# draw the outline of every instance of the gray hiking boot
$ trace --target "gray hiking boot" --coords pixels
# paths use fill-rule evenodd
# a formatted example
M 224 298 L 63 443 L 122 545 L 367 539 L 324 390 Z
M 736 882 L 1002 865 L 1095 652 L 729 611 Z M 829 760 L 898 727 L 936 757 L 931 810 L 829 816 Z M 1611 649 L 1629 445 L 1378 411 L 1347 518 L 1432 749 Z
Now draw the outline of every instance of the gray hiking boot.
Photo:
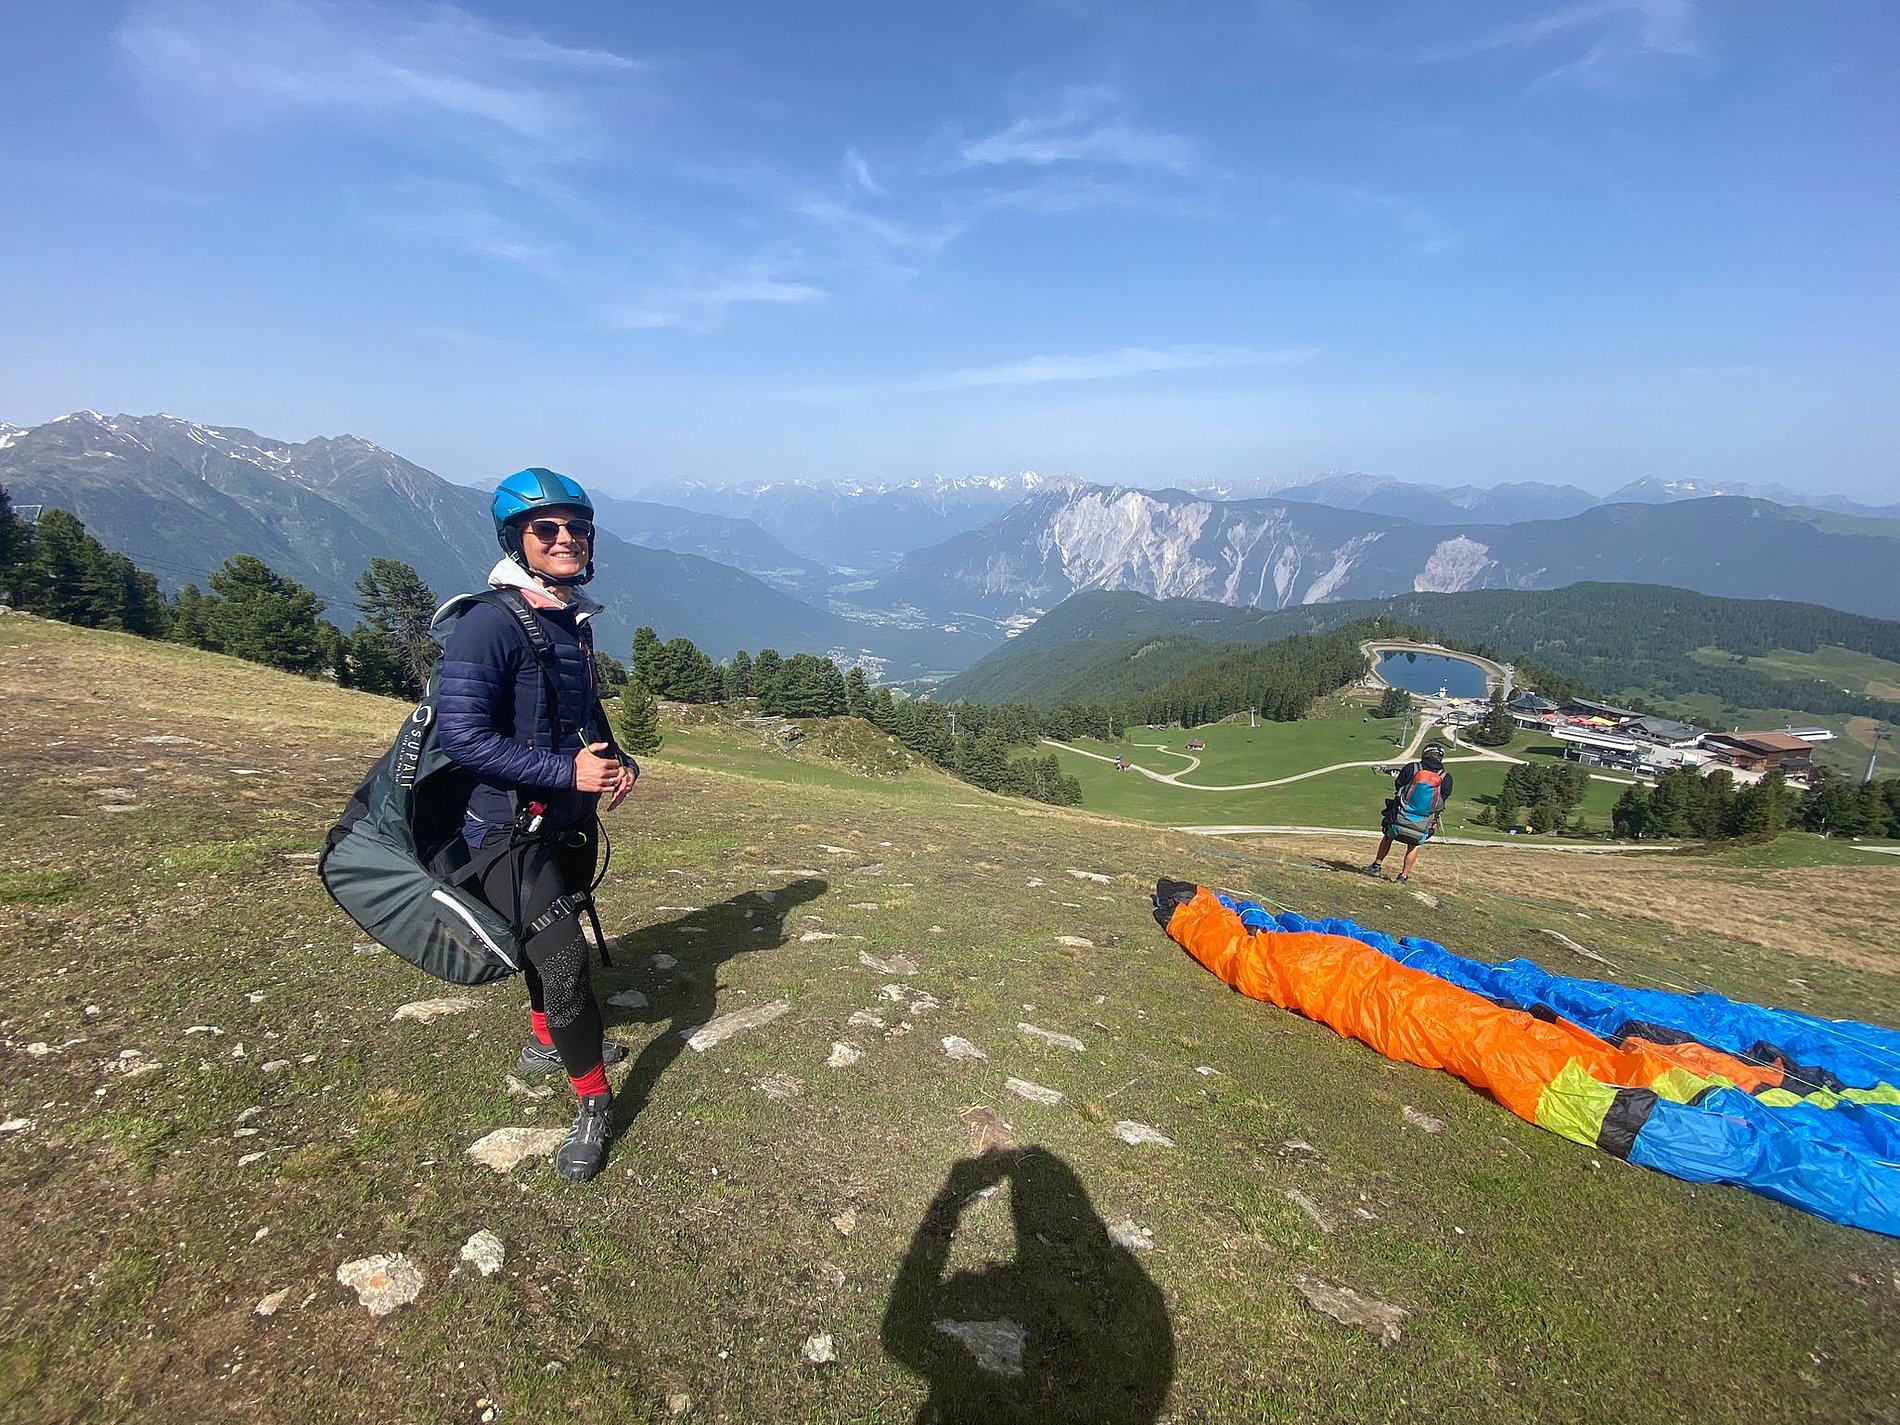
M 544 1075 L 562 1072 L 564 1066 L 556 1049 L 551 1045 L 543 1045 L 531 1038 L 522 1049 L 517 1061 L 516 1072 L 529 1075 Z M 611 1040 L 602 1040 L 602 1064 L 609 1066 L 622 1062 L 627 1056 L 627 1049 Z
M 1399 873 L 1396 878 L 1396 884 L 1403 885 L 1409 884 L 1409 877 L 1403 873 Z
M 610 1132 L 611 1095 L 590 1095 L 583 1098 L 574 1124 L 555 1156 L 556 1172 L 568 1181 L 585 1182 L 597 1175 L 604 1163 Z
M 1382 864 L 1376 861 L 1367 865 L 1364 869 L 1364 873 L 1369 876 L 1376 878 L 1382 878 Z

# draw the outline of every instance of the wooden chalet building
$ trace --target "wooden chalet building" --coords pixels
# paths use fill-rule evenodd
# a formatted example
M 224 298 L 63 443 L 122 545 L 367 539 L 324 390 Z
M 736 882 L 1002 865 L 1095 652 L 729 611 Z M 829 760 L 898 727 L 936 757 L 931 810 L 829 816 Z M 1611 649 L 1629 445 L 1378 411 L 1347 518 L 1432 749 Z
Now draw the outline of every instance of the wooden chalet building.
M 1702 746 L 1722 762 L 1740 769 L 1757 772 L 1782 771 L 1792 773 L 1807 773 L 1812 767 L 1812 745 L 1803 739 L 1779 732 L 1739 732 L 1730 734 L 1711 733 L 1702 740 Z

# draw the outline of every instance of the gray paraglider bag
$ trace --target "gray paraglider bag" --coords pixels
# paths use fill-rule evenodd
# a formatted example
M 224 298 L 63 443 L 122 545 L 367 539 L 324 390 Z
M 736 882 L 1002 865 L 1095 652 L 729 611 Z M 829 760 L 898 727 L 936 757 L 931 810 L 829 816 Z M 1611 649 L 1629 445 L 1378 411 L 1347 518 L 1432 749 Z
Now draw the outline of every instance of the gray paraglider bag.
M 476 775 L 450 760 L 436 741 L 437 676 L 432 676 L 422 699 L 402 727 L 388 752 L 373 766 L 326 839 L 317 870 L 328 892 L 361 928 L 381 945 L 437 978 L 459 985 L 478 985 L 519 972 L 522 960 L 518 927 L 455 881 L 470 859 L 460 830 Z M 459 602 L 497 601 L 514 612 L 519 597 L 505 593 L 473 595 Z M 534 643 L 535 620 L 516 615 L 525 635 Z M 544 634 L 534 650 L 544 669 L 548 667 Z

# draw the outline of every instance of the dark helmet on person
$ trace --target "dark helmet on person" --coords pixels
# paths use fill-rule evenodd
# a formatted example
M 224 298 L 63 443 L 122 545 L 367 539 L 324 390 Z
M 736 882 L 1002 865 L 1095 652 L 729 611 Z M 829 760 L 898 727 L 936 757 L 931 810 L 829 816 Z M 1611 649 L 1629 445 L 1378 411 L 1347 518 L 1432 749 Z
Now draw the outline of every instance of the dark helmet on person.
M 1425 766 L 1435 770 L 1442 766 L 1445 752 L 1444 744 L 1434 740 L 1425 745 L 1421 753 L 1421 759 Z
M 522 550 L 522 526 L 534 516 L 556 507 L 580 509 L 592 520 L 595 508 L 585 489 L 572 478 L 542 467 L 530 467 L 507 477 L 498 485 L 491 499 L 491 514 L 499 543 L 510 559 L 527 571 L 528 566 Z M 566 584 L 585 584 L 595 576 L 589 543 L 590 558 L 585 570 L 576 577 L 546 582 Z

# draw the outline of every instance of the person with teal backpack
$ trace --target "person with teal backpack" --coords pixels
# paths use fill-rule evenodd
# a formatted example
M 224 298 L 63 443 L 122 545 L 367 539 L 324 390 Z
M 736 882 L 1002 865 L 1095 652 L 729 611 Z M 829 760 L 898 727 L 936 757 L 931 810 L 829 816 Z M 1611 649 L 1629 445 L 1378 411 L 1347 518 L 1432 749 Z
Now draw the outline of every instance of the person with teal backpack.
M 1453 778 L 1444 768 L 1444 746 L 1435 740 L 1424 745 L 1418 762 L 1407 763 L 1396 772 L 1395 796 L 1386 802 L 1381 844 L 1377 856 L 1365 869 L 1366 874 L 1379 879 L 1383 874 L 1383 863 L 1395 843 L 1407 846 L 1397 883 L 1407 885 L 1420 848 L 1437 830 L 1440 813 L 1451 795 Z

